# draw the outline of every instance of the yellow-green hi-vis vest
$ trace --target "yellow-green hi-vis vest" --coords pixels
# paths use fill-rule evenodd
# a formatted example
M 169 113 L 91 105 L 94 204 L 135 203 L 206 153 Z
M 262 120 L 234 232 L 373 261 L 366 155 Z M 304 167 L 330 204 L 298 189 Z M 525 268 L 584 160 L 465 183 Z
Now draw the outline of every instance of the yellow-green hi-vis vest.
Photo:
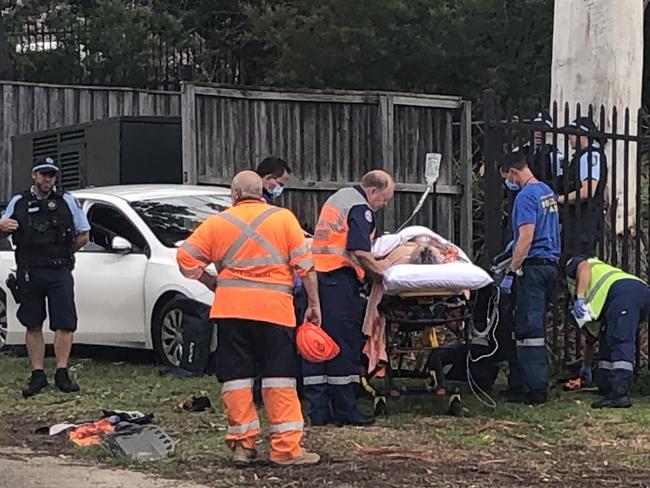
M 586 260 L 591 266 L 591 279 L 584 298 L 586 304 L 590 305 L 591 311 L 594 321 L 587 323 L 583 328 L 588 333 L 594 337 L 598 337 L 601 327 L 600 321 L 602 313 L 610 287 L 616 282 L 625 279 L 633 279 L 643 282 L 640 278 L 625 272 L 615 267 L 605 263 L 596 258 L 590 258 Z M 575 280 L 567 278 L 568 287 L 571 294 L 575 296 Z

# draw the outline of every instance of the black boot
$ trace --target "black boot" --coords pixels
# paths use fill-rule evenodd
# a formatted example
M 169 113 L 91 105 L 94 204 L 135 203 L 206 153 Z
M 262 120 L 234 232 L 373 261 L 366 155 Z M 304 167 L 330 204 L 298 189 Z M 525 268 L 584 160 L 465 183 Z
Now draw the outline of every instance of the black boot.
M 525 403 L 526 399 L 526 393 L 520 389 L 510 388 L 510 387 L 506 389 L 499 392 L 499 396 L 506 402 L 511 403 Z
M 605 396 L 601 399 L 592 403 L 590 407 L 596 409 L 607 408 L 628 408 L 632 405 L 631 401 L 627 392 L 616 392 L 614 391 Z
M 41 392 L 48 384 L 47 378 L 43 370 L 39 369 L 40 370 L 33 370 L 28 384 L 26 388 L 22 392 L 24 399 L 35 395 Z
M 602 396 L 607 396 L 611 394 L 612 393 L 612 389 L 611 385 L 605 384 L 599 384 L 598 389 L 598 394 Z
M 67 368 L 57 368 L 55 375 L 55 384 L 57 388 L 61 391 L 66 393 L 75 392 L 79 391 L 79 385 L 72 380 L 69 376 Z
M 540 405 L 546 403 L 548 399 L 548 394 L 541 392 L 529 392 L 526 396 L 525 403 L 529 405 Z

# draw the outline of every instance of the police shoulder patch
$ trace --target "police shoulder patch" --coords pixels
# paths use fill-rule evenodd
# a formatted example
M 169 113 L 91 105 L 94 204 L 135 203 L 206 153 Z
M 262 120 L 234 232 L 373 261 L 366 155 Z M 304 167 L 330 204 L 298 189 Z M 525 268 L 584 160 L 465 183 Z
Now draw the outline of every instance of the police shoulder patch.
M 593 153 L 592 156 L 592 166 L 599 165 L 600 163 L 600 153 Z
M 591 166 L 595 166 L 600 165 L 600 153 L 593 151 L 589 151 L 591 152 L 584 153 L 581 158 L 582 160 L 588 164 L 591 164 Z
M 374 222 L 373 221 L 373 216 L 372 211 L 368 209 L 368 210 L 365 211 L 365 219 L 370 223 Z

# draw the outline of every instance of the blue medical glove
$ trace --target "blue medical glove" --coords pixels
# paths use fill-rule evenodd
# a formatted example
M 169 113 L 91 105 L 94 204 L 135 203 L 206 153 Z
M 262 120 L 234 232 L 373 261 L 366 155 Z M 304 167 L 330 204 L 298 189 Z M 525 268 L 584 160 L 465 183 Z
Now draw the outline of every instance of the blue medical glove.
M 505 248 L 505 252 L 510 252 L 513 250 L 514 244 L 514 240 L 510 240 L 512 241 L 509 241 Z
M 294 274 L 293 277 L 293 287 L 295 288 L 293 289 L 302 287 L 302 281 L 300 277 L 297 276 L 299 275 Z
M 579 375 L 582 381 L 587 384 L 592 384 L 593 379 L 592 376 L 592 370 L 590 366 L 583 364 L 580 369 Z
M 583 298 L 577 298 L 574 302 L 572 313 L 576 319 L 581 320 L 585 319 L 587 314 L 587 310 L 585 302 Z
M 501 293 L 508 295 L 512 294 L 512 289 L 514 277 L 510 275 L 508 275 L 504 277 L 499 286 Z

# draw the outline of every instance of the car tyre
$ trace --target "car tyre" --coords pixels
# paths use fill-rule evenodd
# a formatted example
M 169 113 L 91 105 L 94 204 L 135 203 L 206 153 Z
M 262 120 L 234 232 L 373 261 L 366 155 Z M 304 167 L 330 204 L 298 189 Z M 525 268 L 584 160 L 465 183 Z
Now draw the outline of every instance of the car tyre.
M 180 365 L 182 353 L 182 326 L 183 312 L 179 304 L 179 299 L 185 298 L 180 294 L 165 303 L 158 311 L 154 319 L 152 330 L 152 337 L 153 347 L 159 360 L 163 365 L 171 367 L 176 367 Z

